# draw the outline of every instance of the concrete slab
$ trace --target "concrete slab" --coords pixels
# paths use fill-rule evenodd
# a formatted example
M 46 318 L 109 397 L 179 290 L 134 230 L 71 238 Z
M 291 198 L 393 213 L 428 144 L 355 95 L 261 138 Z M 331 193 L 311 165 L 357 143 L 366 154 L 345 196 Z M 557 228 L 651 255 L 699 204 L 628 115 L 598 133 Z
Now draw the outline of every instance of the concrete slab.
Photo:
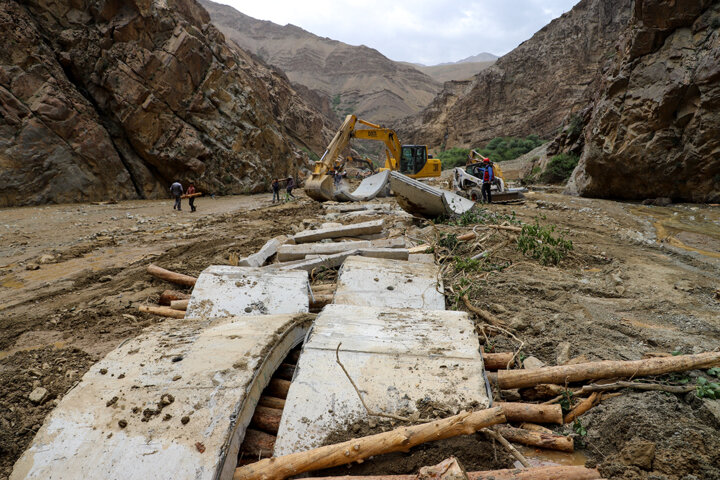
M 302 259 L 309 255 L 325 255 L 339 253 L 344 251 L 353 250 L 361 248 L 371 248 L 371 241 L 366 240 L 362 241 L 335 242 L 327 243 L 306 243 L 298 245 L 283 245 L 278 251 L 278 261 L 283 262 Z
M 382 196 L 388 182 L 390 171 L 387 170 L 365 178 L 354 192 L 349 192 L 346 185 L 341 185 L 341 188 L 335 191 L 335 199 L 339 201 L 365 201 L 370 200 L 378 196 Z
M 393 248 L 371 248 L 367 249 L 359 249 L 358 253 L 360 256 L 376 258 L 387 259 L 401 260 L 406 261 L 408 260 L 409 253 L 407 249 Z
M 68 479 L 146 480 L 150 479 L 229 480 L 236 465 L 238 449 L 262 391 L 287 353 L 304 339 L 313 316 L 302 315 L 250 316 L 209 320 L 187 319 L 170 319 L 148 329 L 137 337 L 124 343 L 91 368 L 48 417 L 29 447 L 15 465 L 11 479 Z
M 260 250 L 254 254 L 242 259 L 238 261 L 238 266 L 259 267 L 263 265 L 271 256 L 277 253 L 279 248 L 289 239 L 285 236 L 278 236 L 266 242 Z
M 296 243 L 305 243 L 314 242 L 325 239 L 329 239 L 343 237 L 351 237 L 361 235 L 370 235 L 380 233 L 384 225 L 384 220 L 373 220 L 375 221 L 363 222 L 339 227 L 304 231 L 297 234 L 293 237 Z
M 272 272 L 265 269 L 225 266 L 210 266 L 204 270 L 198 278 L 189 301 L 185 318 L 208 318 L 238 315 L 259 315 L 293 313 L 305 313 L 309 311 L 309 282 L 307 273 L 302 271 Z
M 479 345 L 472 322 L 465 312 L 420 310 L 407 310 L 341 305 L 328 305 L 320 313 L 304 346 L 293 382 L 290 388 L 274 451 L 275 456 L 302 451 L 322 445 L 327 435 L 368 416 L 355 391 L 335 359 L 335 349 L 341 342 L 340 359 L 357 385 L 371 410 L 408 415 L 417 411 L 418 402 L 435 402 L 449 406 L 456 411 L 475 403 L 481 408 L 489 406 L 482 356 L 478 353 Z
M 435 264 L 434 254 L 418 253 L 415 254 L 409 254 L 408 261 L 414 263 Z
M 445 303 L 442 282 L 436 265 L 355 256 L 346 259 L 339 273 L 334 303 L 339 304 L 374 306 L 400 308 L 420 308 L 432 310 L 445 310 Z
M 392 172 L 390 176 L 390 184 L 398 204 L 406 211 L 414 215 L 429 218 L 433 218 L 443 215 L 461 214 L 473 207 L 475 203 L 451 192 L 436 188 L 396 172 Z
M 359 250 L 351 250 L 329 255 L 314 255 L 303 260 L 273 265 L 273 270 L 278 271 L 287 271 L 301 270 L 308 273 L 321 268 L 336 268 L 342 265 L 347 258 L 354 255 L 358 255 Z

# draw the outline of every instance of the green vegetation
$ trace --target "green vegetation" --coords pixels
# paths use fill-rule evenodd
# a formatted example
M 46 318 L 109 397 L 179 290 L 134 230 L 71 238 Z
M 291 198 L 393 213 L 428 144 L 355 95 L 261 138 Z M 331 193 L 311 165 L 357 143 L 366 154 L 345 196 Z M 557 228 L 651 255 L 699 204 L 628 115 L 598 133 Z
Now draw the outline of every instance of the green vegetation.
M 336 94 L 332 99 L 332 106 L 334 109 L 338 107 L 341 101 L 341 99 L 340 94 Z
M 467 157 L 470 151 L 471 150 L 455 147 L 448 150 L 445 150 L 436 155 L 441 160 L 442 164 L 442 169 L 450 169 L 466 165 Z
M 584 427 L 579 419 L 575 419 L 573 426 L 573 431 L 574 429 L 575 433 L 582 437 L 586 436 L 587 434 L 587 429 Z
M 496 213 L 484 208 L 476 207 L 463 213 L 463 214 L 450 217 L 441 217 L 436 220 L 437 223 L 460 226 L 465 226 L 479 224 L 498 224 L 504 222 L 519 225 L 521 221 L 517 220 L 515 212 L 513 212 L 509 215 L 505 214 Z
M 531 135 L 525 138 L 509 137 L 497 137 L 493 139 L 487 144 L 485 148 L 479 150 L 479 153 L 486 157 L 488 157 L 494 162 L 500 162 L 515 159 L 545 143 L 545 141 L 541 139 L 536 135 Z
M 568 153 L 562 153 L 551 158 L 545 169 L 540 176 L 540 181 L 547 183 L 560 183 L 566 181 L 571 175 L 579 161 L 579 157 L 576 155 Z
M 447 249 L 452 250 L 458 245 L 459 241 L 456 234 L 450 233 L 442 233 L 438 241 L 438 245 L 442 247 Z
M 571 241 L 564 238 L 564 233 L 555 235 L 555 225 L 545 226 L 540 226 L 537 221 L 534 225 L 524 225 L 517 240 L 517 248 L 524 254 L 540 261 L 541 265 L 556 265 L 573 249 L 573 245 Z
M 301 148 L 308 156 L 312 161 L 317 161 L 321 158 L 318 155 L 307 148 L 305 147 L 301 147 Z
M 569 137 L 574 137 L 579 136 L 582 131 L 583 127 L 583 122 L 582 118 L 579 114 L 575 114 L 571 116 L 569 123 L 568 134 Z
M 696 395 L 700 398 L 720 399 L 720 383 L 712 382 L 708 381 L 705 377 L 697 377 Z

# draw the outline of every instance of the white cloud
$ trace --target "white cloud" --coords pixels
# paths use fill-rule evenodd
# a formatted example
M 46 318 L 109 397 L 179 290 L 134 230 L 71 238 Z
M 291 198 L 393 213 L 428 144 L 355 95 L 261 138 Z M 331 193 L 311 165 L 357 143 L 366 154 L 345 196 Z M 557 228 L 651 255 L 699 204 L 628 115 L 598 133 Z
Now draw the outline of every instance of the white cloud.
M 428 65 L 457 60 L 483 52 L 503 55 L 527 39 L 554 18 L 571 9 L 577 0 L 510 0 L 506 1 L 474 0 L 447 1 L 443 0 L 319 0 L 308 2 L 285 0 L 218 0 L 231 5 L 246 15 L 284 25 L 290 23 L 322 37 L 327 37 L 354 45 L 363 44 L 376 49 L 391 59 L 423 63 Z

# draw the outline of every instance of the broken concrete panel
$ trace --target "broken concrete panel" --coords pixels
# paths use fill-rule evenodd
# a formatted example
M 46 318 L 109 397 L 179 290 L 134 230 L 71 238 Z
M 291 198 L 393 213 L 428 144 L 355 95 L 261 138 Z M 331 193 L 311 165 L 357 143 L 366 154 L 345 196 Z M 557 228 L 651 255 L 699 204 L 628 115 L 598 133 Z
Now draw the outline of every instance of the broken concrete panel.
M 274 265 L 276 271 L 285 271 L 302 270 L 309 273 L 309 272 L 323 268 L 327 269 L 339 267 L 349 257 L 358 254 L 358 250 L 350 250 L 331 255 L 320 255 L 300 261 Z
M 391 248 L 371 248 L 367 249 L 359 249 L 358 254 L 362 256 L 367 257 L 398 260 L 407 261 L 409 254 L 407 249 Z
M 327 435 L 344 429 L 354 422 L 369 419 L 356 392 L 335 359 L 335 348 L 342 343 L 338 356 L 362 393 L 370 410 L 406 415 L 417 411 L 418 403 L 431 402 L 448 406 L 453 412 L 474 405 L 474 410 L 489 407 L 482 359 L 473 323 L 465 312 L 399 309 L 328 304 L 318 316 L 301 355 L 294 379 L 289 391 L 274 450 L 275 456 L 306 450 L 323 445 Z
M 406 248 L 406 241 L 404 236 L 399 237 L 395 237 L 386 239 L 380 239 L 371 241 L 371 248 Z
M 46 420 L 29 447 L 15 465 L 11 479 L 97 479 L 120 480 L 172 479 L 199 480 L 231 479 L 237 460 L 238 450 L 261 393 L 288 352 L 303 340 L 312 316 L 303 315 L 249 316 L 209 320 L 187 319 L 169 319 L 146 330 L 137 337 L 125 342 L 88 370 L 78 385 L 67 393 Z
M 352 193 L 347 190 L 347 185 L 341 185 L 341 189 L 336 189 L 335 194 L 335 199 L 339 201 L 348 201 L 350 202 L 371 200 L 377 196 L 382 196 L 387 187 L 390 170 L 386 170 L 366 178 L 362 181 L 356 190 Z
M 473 207 L 476 203 L 447 191 L 436 188 L 396 172 L 392 172 L 390 176 L 390 183 L 397 202 L 407 212 L 420 217 L 433 218 L 444 215 L 454 215 L 461 214 Z
M 210 266 L 204 270 L 198 278 L 188 305 L 185 318 L 207 317 L 207 318 L 237 315 L 259 315 L 293 313 L 305 313 L 309 311 L 309 302 L 308 297 L 309 283 L 307 273 L 301 271 L 280 273 L 268 270 L 245 267 L 219 266 Z
M 434 310 L 445 310 L 444 292 L 437 265 L 415 264 L 403 261 L 354 256 L 346 259 L 339 273 L 334 303 L 338 304 L 404 308 L 418 308 Z
M 287 241 L 288 237 L 284 236 L 278 236 L 265 243 L 259 251 L 238 261 L 238 266 L 259 267 L 263 265 L 270 257 L 278 252 L 278 248 L 284 244 Z
M 333 204 L 324 203 L 323 206 L 328 213 L 349 213 L 354 212 L 375 210 L 388 211 L 392 210 L 392 206 L 384 203 L 369 203 Z
M 412 263 L 435 264 L 434 254 L 418 253 L 414 254 L 409 254 L 408 261 Z
M 338 227 L 304 231 L 297 234 L 293 237 L 297 244 L 304 243 L 315 242 L 320 240 L 344 237 L 350 237 L 362 235 L 369 235 L 381 233 L 384 225 L 384 220 L 375 220 L 373 221 L 365 222 Z
M 355 241 L 328 243 L 307 243 L 296 245 L 284 245 L 278 249 L 278 261 L 283 262 L 302 259 L 310 255 L 328 255 L 361 248 L 372 248 L 371 241 Z

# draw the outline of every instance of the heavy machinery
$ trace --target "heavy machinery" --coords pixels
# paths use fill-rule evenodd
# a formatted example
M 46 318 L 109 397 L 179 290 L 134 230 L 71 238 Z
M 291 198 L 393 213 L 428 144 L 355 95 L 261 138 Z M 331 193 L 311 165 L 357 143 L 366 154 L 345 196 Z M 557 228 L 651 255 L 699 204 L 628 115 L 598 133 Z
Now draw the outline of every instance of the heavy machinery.
M 476 150 L 472 150 L 468 157 L 468 161 L 465 167 L 458 167 L 453 170 L 453 185 L 458 194 L 477 202 L 482 201 L 482 175 L 486 158 L 479 154 Z M 522 193 L 527 190 L 520 188 L 511 189 L 507 188 L 503 172 L 500 166 L 496 163 L 491 163 L 493 168 L 494 178 L 491 188 L 492 201 L 497 203 L 517 200 L 523 198 Z
M 328 146 L 321 159 L 315 163 L 312 175 L 305 183 L 305 192 L 312 198 L 319 201 L 336 200 L 333 177 L 327 173 L 335 168 L 336 161 L 352 138 L 367 140 L 380 141 L 385 144 L 386 161 L 384 167 L 378 170 L 397 171 L 413 178 L 439 177 L 441 173 L 441 161 L 428 156 L 426 145 L 401 145 L 394 130 L 387 128 L 359 119 L 354 115 L 347 115 L 342 125 Z M 370 128 L 356 128 L 357 123 Z

